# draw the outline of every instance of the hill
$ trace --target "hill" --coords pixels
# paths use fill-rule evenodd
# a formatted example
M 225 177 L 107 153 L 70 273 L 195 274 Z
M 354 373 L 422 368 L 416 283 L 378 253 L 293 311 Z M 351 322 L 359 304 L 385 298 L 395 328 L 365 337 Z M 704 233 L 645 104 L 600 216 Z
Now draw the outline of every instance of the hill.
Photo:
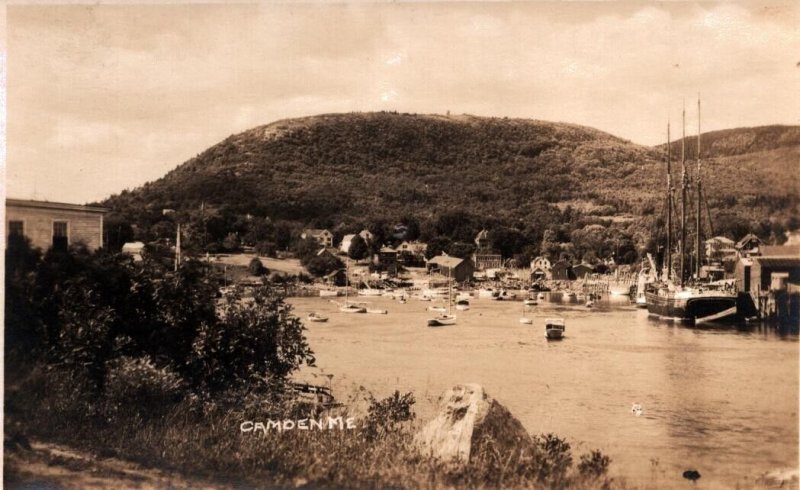
M 664 168 L 662 147 L 643 147 L 595 129 L 570 124 L 518 119 L 380 113 L 333 114 L 279 121 L 231 136 L 181 165 L 161 179 L 109 198 L 104 204 L 129 221 L 145 227 L 158 223 L 163 207 L 186 211 L 202 209 L 234 216 L 264 216 L 297 224 L 330 227 L 343 223 L 354 225 L 377 220 L 395 222 L 409 216 L 424 222 L 458 210 L 475 219 L 476 225 L 535 223 L 539 228 L 563 219 L 565 203 L 586 204 L 584 211 L 599 216 L 657 214 L 663 205 Z M 715 131 L 703 137 L 711 157 L 705 163 L 705 181 L 714 214 L 720 206 L 749 220 L 763 220 L 777 213 L 782 218 L 796 212 L 799 190 L 797 172 L 800 127 L 776 127 Z

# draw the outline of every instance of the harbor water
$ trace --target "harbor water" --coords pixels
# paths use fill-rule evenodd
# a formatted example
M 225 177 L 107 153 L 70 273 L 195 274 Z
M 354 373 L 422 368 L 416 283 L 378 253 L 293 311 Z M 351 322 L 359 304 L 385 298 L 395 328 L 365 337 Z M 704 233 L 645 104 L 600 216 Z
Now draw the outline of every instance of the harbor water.
M 574 457 L 597 448 L 612 458 L 611 475 L 636 488 L 677 488 L 689 484 L 681 475 L 690 468 L 700 472 L 699 488 L 746 488 L 755 486 L 758 478 L 769 471 L 798 467 L 798 337 L 765 326 L 692 328 L 650 319 L 646 311 L 629 305 L 628 298 L 605 297 L 589 309 L 581 302 L 552 297 L 525 309 L 524 316 L 533 320 L 533 325 L 522 325 L 523 303 L 472 298 L 470 311 L 457 311 L 457 325 L 438 328 L 425 327 L 431 303 L 410 299 L 405 305 L 389 298 L 367 298 L 371 307 L 389 310 L 387 315 L 343 314 L 326 298 L 294 298 L 290 300 L 301 319 L 313 310 L 329 317 L 328 323 L 306 323 L 309 342 L 316 355 L 318 368 L 334 377 L 319 384 L 331 384 L 336 394 L 356 383 L 383 397 L 397 390 L 416 394 L 418 419 L 426 420 L 434 413 L 437 396 L 456 383 L 479 383 L 518 418 L 531 434 L 554 433 L 569 440 Z M 565 339 L 547 342 L 544 335 L 544 319 L 557 316 L 566 319 Z M 640 413 L 631 409 L 635 403 L 642 407 Z

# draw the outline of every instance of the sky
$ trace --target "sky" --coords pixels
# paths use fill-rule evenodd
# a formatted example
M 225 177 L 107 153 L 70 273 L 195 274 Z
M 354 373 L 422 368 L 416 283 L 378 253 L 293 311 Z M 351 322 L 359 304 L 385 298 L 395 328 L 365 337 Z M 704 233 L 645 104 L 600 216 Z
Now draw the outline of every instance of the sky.
M 81 203 L 93 202 L 153 180 L 230 135 L 281 119 L 333 112 L 393 110 L 403 112 L 515 117 L 574 123 L 594 127 L 642 145 L 664 143 L 668 119 L 679 132 L 682 103 L 687 106 L 687 133 L 697 131 L 696 99 L 702 98 L 702 131 L 771 124 L 800 124 L 800 1 L 779 2 L 568 2 L 260 3 L 232 6 L 192 4 L 9 5 L 5 14 L 5 44 L 1 43 L 6 91 L 6 194 L 10 197 Z

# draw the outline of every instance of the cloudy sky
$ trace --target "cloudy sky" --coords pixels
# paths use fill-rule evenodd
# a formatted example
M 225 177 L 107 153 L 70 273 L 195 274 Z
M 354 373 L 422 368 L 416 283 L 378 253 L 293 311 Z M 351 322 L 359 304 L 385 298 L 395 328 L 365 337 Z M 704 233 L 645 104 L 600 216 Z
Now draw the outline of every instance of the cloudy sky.
M 686 98 L 690 134 L 696 130 L 695 103 L 699 92 L 703 102 L 703 131 L 778 123 L 800 125 L 800 1 L 715 3 L 678 2 L 444 3 L 255 4 L 238 6 L 192 5 L 9 6 L 6 14 L 7 188 L 8 196 L 86 203 L 154 179 L 231 134 L 279 119 L 332 112 L 388 110 L 418 113 L 447 113 L 531 118 L 588 125 L 645 145 L 664 141 L 666 120 L 679 121 L 682 101 Z

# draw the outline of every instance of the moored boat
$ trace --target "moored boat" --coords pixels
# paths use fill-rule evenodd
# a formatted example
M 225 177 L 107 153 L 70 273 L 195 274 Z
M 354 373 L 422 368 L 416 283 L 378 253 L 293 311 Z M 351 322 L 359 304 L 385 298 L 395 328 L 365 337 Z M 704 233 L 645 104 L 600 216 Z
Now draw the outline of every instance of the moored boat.
M 563 338 L 565 330 L 565 322 L 563 318 L 549 318 L 545 320 L 545 335 L 548 340 L 559 340 Z
M 456 322 L 456 316 L 447 314 L 441 314 L 427 321 L 427 326 L 432 327 L 436 327 L 450 325 L 454 325 Z
M 328 318 L 315 312 L 310 312 L 307 318 L 307 319 L 312 322 L 327 322 Z

